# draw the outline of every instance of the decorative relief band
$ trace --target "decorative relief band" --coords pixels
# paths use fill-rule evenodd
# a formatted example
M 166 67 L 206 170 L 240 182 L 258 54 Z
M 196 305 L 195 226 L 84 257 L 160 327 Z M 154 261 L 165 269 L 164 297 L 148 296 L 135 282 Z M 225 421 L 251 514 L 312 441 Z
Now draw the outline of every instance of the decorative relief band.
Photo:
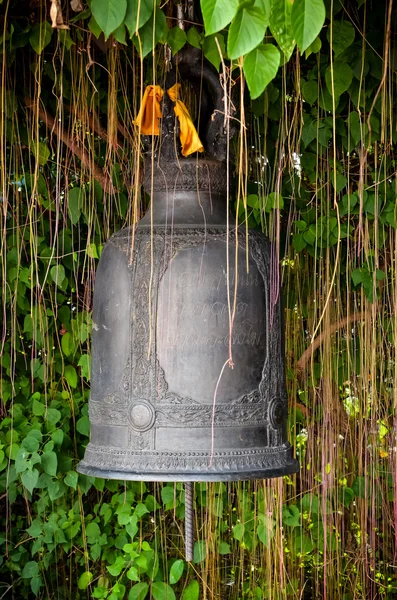
M 166 472 L 171 470 L 182 474 L 200 470 L 203 474 L 208 473 L 257 470 L 283 467 L 291 463 L 292 459 L 291 447 L 287 444 L 280 447 L 268 448 L 246 451 L 213 453 L 212 463 L 210 453 L 183 452 L 185 453 L 147 452 L 138 453 L 120 450 L 120 448 L 98 446 L 91 443 L 87 446 L 84 463 L 92 467 L 129 472 L 158 473 L 162 471 Z
M 152 169 L 152 159 L 145 160 L 143 187 L 147 193 L 158 192 L 173 192 L 178 191 L 187 192 L 191 191 L 195 192 L 206 191 L 216 194 L 225 194 L 227 187 L 227 172 L 225 161 L 185 159 L 172 161 L 159 160 L 155 161 Z
M 225 427 L 239 427 L 242 425 L 262 425 L 267 423 L 262 403 L 259 405 L 221 405 L 216 407 L 214 412 L 212 405 L 196 405 L 190 406 L 186 405 L 162 404 L 157 408 L 156 415 L 156 425 L 163 427 L 169 426 L 173 427 L 189 425 L 190 428 L 207 426 L 211 427 L 213 419 L 215 425 Z
M 172 402 L 165 395 L 165 402 L 159 403 L 155 410 L 149 402 L 140 399 L 131 403 L 111 403 L 91 400 L 89 406 L 89 419 L 94 424 L 125 425 L 129 424 L 136 431 L 146 431 L 154 425 L 164 427 L 168 426 L 173 427 L 187 425 L 194 427 L 211 426 L 213 417 L 216 425 L 226 427 L 237 427 L 243 425 L 262 425 L 267 423 L 266 414 L 257 392 L 253 396 L 257 402 L 241 402 L 228 405 L 224 404 L 215 407 L 215 412 L 212 405 L 202 405 L 197 403 L 189 404 L 182 403 L 178 404 Z

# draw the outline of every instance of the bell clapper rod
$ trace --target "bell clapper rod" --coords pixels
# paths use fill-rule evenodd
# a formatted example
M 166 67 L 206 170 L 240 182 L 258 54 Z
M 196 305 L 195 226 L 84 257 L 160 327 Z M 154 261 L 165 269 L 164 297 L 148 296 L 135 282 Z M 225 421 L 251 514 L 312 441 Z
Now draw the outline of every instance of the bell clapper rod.
M 192 562 L 194 555 L 194 523 L 193 504 L 193 500 L 194 482 L 185 482 L 184 486 L 185 488 L 185 558 L 186 562 Z

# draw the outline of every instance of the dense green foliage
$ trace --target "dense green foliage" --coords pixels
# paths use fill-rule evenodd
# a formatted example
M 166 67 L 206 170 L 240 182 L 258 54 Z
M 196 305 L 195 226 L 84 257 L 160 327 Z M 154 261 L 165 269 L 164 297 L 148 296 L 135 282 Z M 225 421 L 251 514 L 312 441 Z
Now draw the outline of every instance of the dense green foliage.
M 46 5 L 11 2 L 2 5 L 1 168 L 1 208 L 2 328 L 0 390 L 0 598 L 97 598 L 138 600 L 280 598 L 394 598 L 397 592 L 395 576 L 395 385 L 396 211 L 394 90 L 396 81 L 395 22 L 391 4 L 364 2 L 328 2 L 325 19 L 321 0 L 261 1 L 201 0 L 205 30 L 198 20 L 184 31 L 176 27 L 171 1 L 161 6 L 151 0 L 94 0 L 80 12 L 62 14 L 70 29 L 52 29 Z M 240 128 L 233 139 L 235 208 L 240 220 L 264 229 L 272 239 L 282 265 L 286 311 L 288 378 L 291 406 L 289 433 L 303 468 L 295 479 L 245 484 L 196 484 L 196 541 L 194 562 L 188 566 L 183 559 L 184 492 L 182 486 L 106 481 L 79 475 L 74 471 L 90 435 L 86 404 L 89 395 L 91 310 L 94 273 L 104 243 L 112 232 L 134 222 L 147 204 L 140 189 L 140 140 L 133 124 L 144 85 L 163 76 L 165 41 L 174 54 L 186 44 L 202 48 L 207 59 L 240 87 L 246 79 L 251 95 L 243 87 L 237 117 Z

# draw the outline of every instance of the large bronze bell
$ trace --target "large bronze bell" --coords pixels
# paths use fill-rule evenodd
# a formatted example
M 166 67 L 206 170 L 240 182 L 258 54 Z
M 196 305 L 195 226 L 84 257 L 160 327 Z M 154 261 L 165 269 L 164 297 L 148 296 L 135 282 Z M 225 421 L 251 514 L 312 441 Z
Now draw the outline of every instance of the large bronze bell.
M 226 208 L 227 165 L 225 160 L 226 134 L 224 129 L 223 96 L 217 75 L 208 67 L 202 68 L 191 53 L 179 58 L 178 75 L 189 79 L 194 86 L 202 76 L 211 113 L 207 131 L 200 132 L 206 149 L 206 158 L 183 158 L 176 149 L 175 118 L 165 95 L 163 100 L 162 136 L 147 160 L 144 185 L 151 198 L 151 207 L 136 227 L 122 230 L 111 237 L 103 251 L 96 276 L 93 315 L 91 395 L 89 405 L 91 436 L 84 459 L 77 468 L 80 472 L 98 477 L 152 481 L 228 481 L 275 477 L 296 472 L 298 468 L 286 436 L 287 402 L 284 368 L 282 315 L 280 301 L 272 307 L 270 301 L 271 247 L 265 236 L 257 231 L 234 230 L 234 218 L 228 223 Z

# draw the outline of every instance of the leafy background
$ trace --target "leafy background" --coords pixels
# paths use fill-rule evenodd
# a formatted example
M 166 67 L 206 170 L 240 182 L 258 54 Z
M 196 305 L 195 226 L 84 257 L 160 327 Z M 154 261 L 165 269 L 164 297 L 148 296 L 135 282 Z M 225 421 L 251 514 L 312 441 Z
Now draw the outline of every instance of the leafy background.
M 6 0 L 1 7 L 1 70 L 0 201 L 2 286 L 0 412 L 0 598 L 98 598 L 138 600 L 209 599 L 396 598 L 397 588 L 395 564 L 396 476 L 396 183 L 395 142 L 396 24 L 394 2 L 290 0 L 202 0 L 191 25 L 184 30 L 177 28 L 173 2 L 91 0 L 88 6 L 76 0 L 66 4 Z M 273 240 L 281 266 L 286 322 L 287 378 L 290 402 L 289 436 L 302 466 L 297 477 L 235 484 L 195 484 L 196 545 L 193 564 L 185 564 L 183 544 L 184 494 L 182 485 L 129 483 L 89 478 L 74 471 L 89 437 L 88 405 L 92 294 L 96 265 L 104 244 L 113 232 L 136 222 L 148 203 L 141 191 L 141 140 L 133 122 L 146 84 L 161 81 L 165 66 L 165 42 L 173 54 L 186 45 L 198 47 L 222 75 L 226 90 L 233 82 L 238 90 L 237 132 L 232 141 L 234 187 L 231 202 L 239 220 L 263 229 Z M 186 100 L 194 114 L 194 104 L 185 88 Z

